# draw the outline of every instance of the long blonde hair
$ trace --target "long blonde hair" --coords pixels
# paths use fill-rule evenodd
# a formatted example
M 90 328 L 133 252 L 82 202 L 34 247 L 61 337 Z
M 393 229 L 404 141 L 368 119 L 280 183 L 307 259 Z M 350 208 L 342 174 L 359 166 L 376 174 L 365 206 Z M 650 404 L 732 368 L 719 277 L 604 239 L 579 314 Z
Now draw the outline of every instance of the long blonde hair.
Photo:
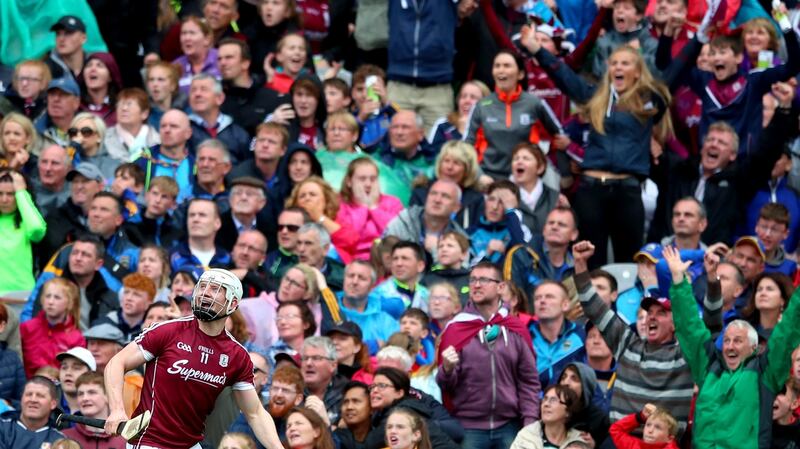
M 671 95 L 667 86 L 654 78 L 638 51 L 631 46 L 623 45 L 615 50 L 609 57 L 609 61 L 619 53 L 626 52 L 635 56 L 635 63 L 640 75 L 633 85 L 620 95 L 616 103 L 619 108 L 631 113 L 643 124 L 659 112 L 656 108 L 645 109 L 645 105 L 651 101 L 653 96 L 658 96 L 667 108 L 671 100 Z M 607 69 L 606 73 L 592 98 L 585 104 L 583 113 L 595 130 L 601 134 L 605 134 L 604 122 L 611 102 L 611 71 Z M 656 137 L 661 141 L 672 132 L 672 125 L 670 115 L 667 110 L 663 115 L 655 130 Z

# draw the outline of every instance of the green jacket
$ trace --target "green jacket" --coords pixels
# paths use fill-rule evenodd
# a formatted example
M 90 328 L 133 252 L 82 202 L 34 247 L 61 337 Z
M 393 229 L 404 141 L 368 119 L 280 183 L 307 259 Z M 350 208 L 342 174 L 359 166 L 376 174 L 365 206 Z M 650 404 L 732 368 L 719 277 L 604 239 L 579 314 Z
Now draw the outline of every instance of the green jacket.
M 800 289 L 795 291 L 781 320 L 775 328 L 763 353 L 750 356 L 734 371 L 726 367 L 721 351 L 716 349 L 713 337 L 699 316 L 691 285 L 686 280 L 669 288 L 677 337 L 699 390 L 696 402 L 693 443 L 696 449 L 716 448 L 769 449 L 771 444 L 772 411 L 774 399 L 788 377 L 791 353 L 800 341 Z
M 35 282 L 33 275 L 33 262 L 31 244 L 40 241 L 46 233 L 46 223 L 36 207 L 28 191 L 20 191 L 15 193 L 15 197 L 20 218 L 20 222 L 17 228 L 15 221 L 16 213 L 0 215 L 0 251 L 5 260 L 0 269 L 0 292 L 7 292 L 33 289 Z

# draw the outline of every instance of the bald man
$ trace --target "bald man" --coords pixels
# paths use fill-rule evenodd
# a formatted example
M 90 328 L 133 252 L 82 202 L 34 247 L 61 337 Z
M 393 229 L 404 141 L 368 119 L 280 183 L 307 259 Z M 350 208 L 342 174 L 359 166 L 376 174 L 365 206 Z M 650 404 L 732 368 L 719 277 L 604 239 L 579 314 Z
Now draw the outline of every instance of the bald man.
M 149 180 L 157 176 L 167 176 L 176 180 L 179 187 L 178 203 L 183 202 L 191 193 L 193 178 L 192 171 L 195 164 L 194 158 L 188 153 L 187 144 L 192 134 L 191 127 L 188 116 L 182 111 L 175 109 L 170 109 L 162 116 L 160 124 L 160 136 L 161 144 L 144 151 L 135 162 L 145 170 L 146 175 L 145 179 Z M 149 189 L 149 185 L 145 185 L 145 190 Z

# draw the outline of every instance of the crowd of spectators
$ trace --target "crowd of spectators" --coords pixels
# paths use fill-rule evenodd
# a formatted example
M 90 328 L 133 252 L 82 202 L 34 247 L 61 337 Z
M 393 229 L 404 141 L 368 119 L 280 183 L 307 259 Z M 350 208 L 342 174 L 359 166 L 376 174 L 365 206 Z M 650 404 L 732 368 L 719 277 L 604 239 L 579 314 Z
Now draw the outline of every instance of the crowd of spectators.
M 226 323 L 226 331 L 250 352 L 257 392 L 286 446 L 295 449 L 536 449 L 721 448 L 788 449 L 800 447 L 800 272 L 797 261 L 800 232 L 800 2 L 756 0 L 47 0 L 35 11 L 16 1 L 0 4 L 0 283 L 0 448 L 121 448 L 125 441 L 88 425 L 55 424 L 59 412 L 103 419 L 110 415 L 103 370 L 116 353 L 156 323 L 190 315 L 194 289 L 205 269 L 226 268 L 241 280 L 245 298 Z M 196 448 L 256 449 L 255 435 L 227 388 L 206 420 L 204 439 Z M 123 392 L 126 414 L 136 410 L 143 386 L 142 371 L 127 372 Z M 35 35 L 36 46 L 18 40 Z

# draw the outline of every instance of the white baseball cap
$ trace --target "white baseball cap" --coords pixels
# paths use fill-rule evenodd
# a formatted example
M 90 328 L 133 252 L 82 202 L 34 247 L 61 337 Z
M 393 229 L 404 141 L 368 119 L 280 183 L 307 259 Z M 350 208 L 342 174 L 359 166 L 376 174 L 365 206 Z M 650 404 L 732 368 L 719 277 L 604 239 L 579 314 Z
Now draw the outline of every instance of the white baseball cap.
M 60 361 L 67 357 L 73 357 L 79 360 L 85 364 L 89 367 L 91 371 L 95 371 L 97 367 L 96 362 L 93 356 L 89 350 L 85 348 L 81 347 L 74 347 L 65 352 L 59 353 L 56 357 L 57 360 Z

